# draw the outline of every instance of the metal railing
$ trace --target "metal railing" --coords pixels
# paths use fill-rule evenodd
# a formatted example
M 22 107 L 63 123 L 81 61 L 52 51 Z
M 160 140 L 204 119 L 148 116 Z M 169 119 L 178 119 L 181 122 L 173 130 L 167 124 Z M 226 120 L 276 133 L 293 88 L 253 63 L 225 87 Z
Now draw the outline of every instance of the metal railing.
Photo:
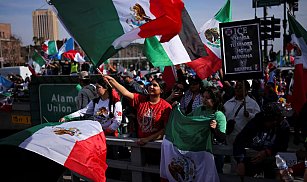
M 131 156 L 129 161 L 112 159 L 107 159 L 107 163 L 110 168 L 112 168 L 131 171 L 131 178 L 133 182 L 141 182 L 145 181 L 145 176 L 147 173 L 160 174 L 160 165 L 149 165 L 145 163 L 145 153 L 144 149 L 152 149 L 160 152 L 162 140 L 158 140 L 153 142 L 150 142 L 145 145 L 141 146 L 136 143 L 137 138 L 123 138 L 119 137 L 119 138 L 109 136 L 106 138 L 108 147 L 116 146 L 127 147 L 131 150 Z M 213 153 L 221 155 L 232 155 L 232 148 L 227 146 L 217 145 L 213 145 Z M 108 178 L 107 182 L 108 181 L 114 181 Z

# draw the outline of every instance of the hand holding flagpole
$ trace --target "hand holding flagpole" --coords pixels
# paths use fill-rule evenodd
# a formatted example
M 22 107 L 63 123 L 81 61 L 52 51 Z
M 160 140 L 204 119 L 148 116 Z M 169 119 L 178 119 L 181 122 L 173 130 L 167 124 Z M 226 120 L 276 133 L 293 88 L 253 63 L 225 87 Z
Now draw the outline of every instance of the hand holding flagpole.
M 99 68 L 96 68 L 96 69 L 101 76 L 104 77 L 104 75 Z M 108 85 L 112 88 L 113 88 L 109 81 L 106 79 L 104 79 L 105 83 L 106 81 Z

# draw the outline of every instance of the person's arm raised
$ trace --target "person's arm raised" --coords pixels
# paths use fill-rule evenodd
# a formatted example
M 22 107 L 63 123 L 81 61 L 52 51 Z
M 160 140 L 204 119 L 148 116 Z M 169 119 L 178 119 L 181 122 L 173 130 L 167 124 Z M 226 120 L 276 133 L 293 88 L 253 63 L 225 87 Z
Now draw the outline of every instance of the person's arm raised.
M 125 97 L 132 100 L 134 98 L 134 94 L 126 89 L 126 88 L 117 82 L 113 77 L 106 75 L 103 76 L 105 80 L 111 84 L 112 86 L 113 87 Z

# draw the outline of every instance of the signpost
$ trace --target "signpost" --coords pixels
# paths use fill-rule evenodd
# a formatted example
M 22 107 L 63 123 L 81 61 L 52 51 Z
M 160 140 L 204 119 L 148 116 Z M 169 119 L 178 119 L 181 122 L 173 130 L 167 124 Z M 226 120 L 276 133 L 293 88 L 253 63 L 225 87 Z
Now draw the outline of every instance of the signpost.
M 260 19 L 255 19 L 253 20 L 248 20 L 224 23 L 220 23 L 221 48 L 223 64 L 224 80 L 235 80 L 252 79 L 263 78 L 263 65 L 261 59 L 261 45 L 259 27 Z
M 41 84 L 39 87 L 39 91 L 40 113 L 40 118 L 42 122 L 58 122 L 59 119 L 64 116 L 73 112 L 77 111 L 76 105 L 76 101 L 78 92 L 76 88 L 76 84 Z
M 255 8 L 259 7 L 272 6 L 279 6 L 282 2 L 282 0 L 253 0 L 253 4 L 252 7 Z

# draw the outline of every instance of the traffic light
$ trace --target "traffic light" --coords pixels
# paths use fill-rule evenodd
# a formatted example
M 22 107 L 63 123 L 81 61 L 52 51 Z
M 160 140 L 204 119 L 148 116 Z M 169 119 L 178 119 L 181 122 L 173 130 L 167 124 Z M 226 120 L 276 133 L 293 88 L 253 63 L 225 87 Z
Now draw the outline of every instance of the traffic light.
M 271 28 L 272 23 L 270 19 L 265 19 L 267 20 L 260 20 L 260 32 L 261 32 L 260 36 L 261 40 L 264 40 L 271 39 L 271 34 L 272 36 L 271 31 L 272 33 Z
M 271 37 L 272 39 L 276 38 L 280 38 L 280 33 L 281 35 L 280 30 L 281 26 L 280 25 L 280 20 L 281 19 L 272 17 L 271 20 Z

